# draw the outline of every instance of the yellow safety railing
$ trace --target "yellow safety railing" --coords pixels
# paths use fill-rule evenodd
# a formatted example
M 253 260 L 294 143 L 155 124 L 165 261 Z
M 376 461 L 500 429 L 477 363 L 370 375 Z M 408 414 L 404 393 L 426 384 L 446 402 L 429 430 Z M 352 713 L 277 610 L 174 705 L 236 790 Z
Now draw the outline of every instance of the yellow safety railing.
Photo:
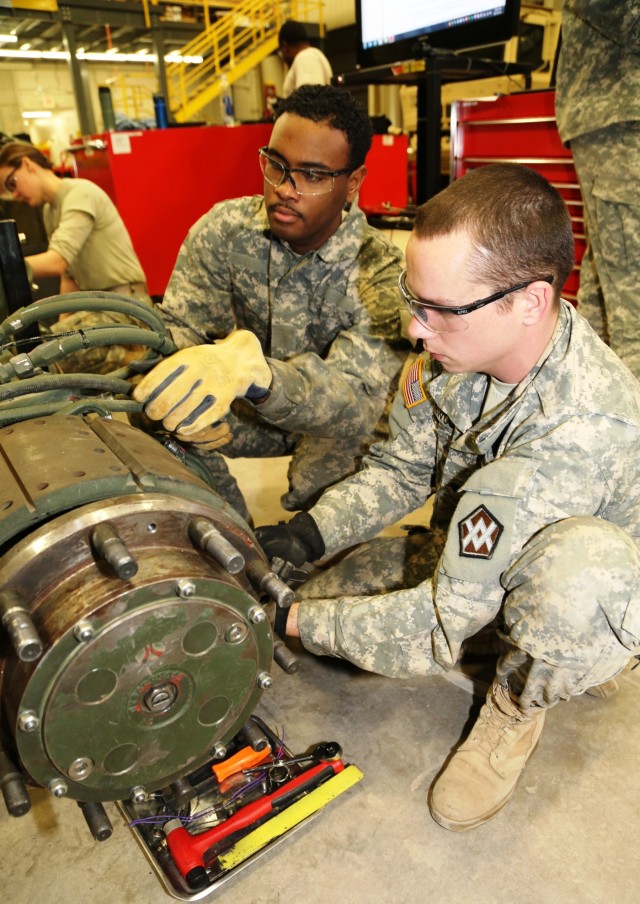
M 152 119 L 154 115 L 153 94 L 157 92 L 157 76 L 152 70 L 143 75 L 139 73 L 134 76 L 122 73 L 106 81 L 112 92 L 114 105 L 126 118 L 131 120 Z
M 225 88 L 244 75 L 277 49 L 279 29 L 287 19 L 317 24 L 320 35 L 324 35 L 323 0 L 289 0 L 285 3 L 268 0 L 243 0 L 221 15 L 200 34 L 177 52 L 183 61 L 169 64 L 166 69 L 169 92 L 169 104 L 176 122 L 186 122 L 222 93 Z M 202 63 L 184 62 L 184 58 L 202 58 Z M 211 21 L 207 8 L 204 21 Z

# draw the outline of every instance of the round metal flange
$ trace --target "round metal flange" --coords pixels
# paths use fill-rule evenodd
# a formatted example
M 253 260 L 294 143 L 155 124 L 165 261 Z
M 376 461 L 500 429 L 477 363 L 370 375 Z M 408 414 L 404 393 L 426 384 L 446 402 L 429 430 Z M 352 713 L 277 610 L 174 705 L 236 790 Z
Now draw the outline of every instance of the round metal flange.
M 153 587 L 154 601 L 149 602 L 150 587 L 131 593 L 117 618 L 93 618 L 99 627 L 92 639 L 79 645 L 72 630 L 60 639 L 30 677 L 20 704 L 28 711 L 39 712 L 39 727 L 17 737 L 20 757 L 27 771 L 39 784 L 50 778 L 52 768 L 65 776 L 69 796 L 85 800 L 126 799 L 133 784 L 158 789 L 205 762 L 215 739 L 227 739 L 255 708 L 264 683 L 258 680 L 270 662 L 270 635 L 265 626 L 252 624 L 247 614 L 254 601 L 238 589 L 206 579 L 196 581 L 196 594 L 188 600 L 176 600 L 172 581 Z M 242 639 L 235 639 L 238 626 L 242 625 Z
M 156 494 L 105 500 L 62 515 L 15 545 L 2 559 L 3 576 L 29 600 L 46 648 L 38 663 L 7 661 L 0 679 L 3 706 L 14 729 L 19 756 L 31 781 L 47 787 L 56 775 L 66 784 L 68 797 L 86 801 L 126 800 L 135 786 L 158 790 L 206 762 L 215 744 L 225 745 L 254 710 L 265 686 L 257 677 L 269 672 L 274 647 L 268 620 L 256 618 L 256 594 L 245 573 L 231 575 L 190 542 L 188 527 L 194 511 L 218 522 L 242 548 L 248 559 L 262 554 L 251 549 L 251 536 L 210 506 Z M 135 555 L 139 571 L 129 580 L 121 580 L 93 556 L 89 539 L 94 526 L 107 518 Z M 190 588 L 185 596 L 176 592 L 177 586 Z

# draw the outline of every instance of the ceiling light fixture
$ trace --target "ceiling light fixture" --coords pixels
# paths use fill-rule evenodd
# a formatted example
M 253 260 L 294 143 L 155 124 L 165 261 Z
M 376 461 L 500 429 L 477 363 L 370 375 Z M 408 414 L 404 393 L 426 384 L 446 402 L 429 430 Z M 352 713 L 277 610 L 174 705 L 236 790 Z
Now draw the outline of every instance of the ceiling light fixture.
M 21 115 L 23 119 L 45 119 L 53 117 L 52 111 L 48 110 L 46 111 L 23 111 Z
M 147 63 L 156 61 L 156 55 L 146 54 L 141 58 L 140 52 L 128 54 L 122 53 L 81 52 L 79 50 L 76 54 L 77 59 L 89 62 L 111 62 L 115 61 L 123 63 Z M 71 55 L 66 51 L 9 50 L 0 49 L 0 59 L 4 58 L 19 59 L 69 60 Z M 170 63 L 181 62 L 192 64 L 199 64 L 203 62 L 203 56 L 181 56 L 176 53 L 171 53 L 164 56 L 165 61 Z
M 18 41 L 18 37 L 16 35 L 4 34 L 0 34 L 0 43 L 15 43 Z

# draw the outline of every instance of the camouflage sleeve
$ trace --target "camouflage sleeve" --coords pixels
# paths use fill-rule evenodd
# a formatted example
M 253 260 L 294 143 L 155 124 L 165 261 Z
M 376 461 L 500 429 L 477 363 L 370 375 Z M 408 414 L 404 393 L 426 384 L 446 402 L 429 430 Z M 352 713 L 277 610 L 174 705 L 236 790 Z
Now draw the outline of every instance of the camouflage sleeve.
M 352 545 L 373 538 L 382 529 L 422 506 L 432 493 L 432 484 L 435 467 L 436 443 L 432 411 L 430 405 L 424 405 L 413 415 L 408 411 L 401 391 L 395 397 L 390 417 L 390 439 L 372 446 L 363 460 L 363 467 L 357 474 L 325 492 L 319 501 L 310 511 L 320 531 L 328 554 L 333 554 Z
M 451 521 L 435 584 L 435 603 L 442 623 L 448 626 L 446 633 L 438 628 L 433 634 L 434 653 L 439 662 L 451 662 L 451 650 L 457 649 L 477 616 L 482 621 L 492 605 L 497 612 L 505 591 L 503 575 L 513 566 L 523 569 L 522 552 L 526 545 L 546 527 L 573 518 L 596 516 L 610 521 L 610 486 L 616 483 L 615 472 L 621 469 L 612 459 L 618 454 L 621 461 L 628 461 L 629 429 L 604 415 L 598 419 L 570 418 L 530 444 L 516 445 L 504 455 L 475 471 L 464 485 Z M 593 453 L 605 435 L 609 437 L 611 452 L 601 446 L 601 456 Z M 629 486 L 630 511 L 639 491 Z M 584 562 L 573 561 L 570 567 L 579 570 L 587 565 L 587 552 Z M 591 443 L 589 447 L 580 443 L 581 436 Z
M 226 202 L 214 206 L 193 225 L 181 247 L 161 305 L 158 309 L 167 325 L 175 343 L 181 348 L 202 344 L 227 335 L 235 328 L 232 284 L 229 267 L 229 245 L 240 220 L 236 208 Z
M 403 262 L 399 249 L 380 243 L 373 237 L 362 250 L 350 280 L 349 291 L 354 301 L 354 322 L 338 334 L 325 354 L 304 353 L 291 357 L 286 362 L 269 360 L 274 375 L 270 399 L 259 408 L 260 415 L 269 422 L 289 431 L 318 436 L 333 436 L 338 430 L 341 436 L 369 436 L 382 414 L 389 396 L 396 388 L 398 375 L 410 349 L 409 343 L 402 338 L 401 313 L 397 280 Z

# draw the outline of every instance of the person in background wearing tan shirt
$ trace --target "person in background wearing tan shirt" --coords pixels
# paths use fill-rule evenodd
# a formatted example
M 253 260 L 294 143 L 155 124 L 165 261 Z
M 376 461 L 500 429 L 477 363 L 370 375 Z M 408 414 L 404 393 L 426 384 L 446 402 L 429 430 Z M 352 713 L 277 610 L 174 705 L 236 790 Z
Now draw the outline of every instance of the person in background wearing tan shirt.
M 125 225 L 109 196 L 96 183 L 83 179 L 62 179 L 53 170 L 50 160 L 35 147 L 27 143 L 13 142 L 0 147 L 0 184 L 5 192 L 32 207 L 43 206 L 43 219 L 49 242 L 47 251 L 25 257 L 31 278 L 60 277 L 60 293 L 98 290 L 127 295 L 151 304 L 146 285 L 145 275 Z M 65 371 L 87 369 L 100 372 L 112 370 L 118 363 L 113 359 L 114 347 L 83 352 L 63 362 Z M 52 326 L 54 332 L 103 323 L 123 323 L 138 322 L 122 314 L 106 311 L 90 314 L 83 312 L 71 314 Z

